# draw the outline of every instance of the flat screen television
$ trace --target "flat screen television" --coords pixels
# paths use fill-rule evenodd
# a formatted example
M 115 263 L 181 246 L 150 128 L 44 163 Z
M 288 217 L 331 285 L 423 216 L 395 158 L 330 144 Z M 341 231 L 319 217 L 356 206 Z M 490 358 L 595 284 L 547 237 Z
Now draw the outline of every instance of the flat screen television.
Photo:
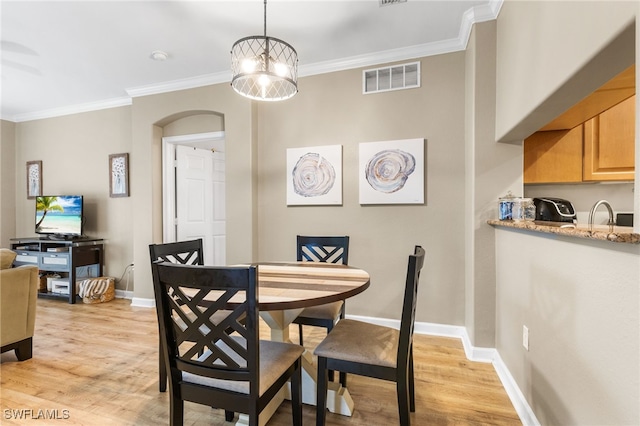
M 68 238 L 79 237 L 83 235 L 83 196 L 79 195 L 59 195 L 57 196 L 40 196 L 36 197 L 35 228 L 36 233 L 48 238 Z

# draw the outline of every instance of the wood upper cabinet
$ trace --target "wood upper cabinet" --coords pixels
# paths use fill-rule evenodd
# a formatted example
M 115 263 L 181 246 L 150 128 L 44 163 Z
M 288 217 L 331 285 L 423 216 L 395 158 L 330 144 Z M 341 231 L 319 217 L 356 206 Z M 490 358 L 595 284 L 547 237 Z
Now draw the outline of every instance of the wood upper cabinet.
M 635 94 L 616 105 L 570 130 L 538 131 L 524 141 L 524 183 L 573 183 L 587 181 L 625 181 L 634 179 L 635 151 Z
M 574 183 L 582 181 L 583 133 L 583 126 L 580 125 L 570 130 L 538 131 L 524 141 L 524 183 Z
M 635 150 L 635 95 L 589 120 L 585 124 L 584 144 L 583 181 L 601 181 L 634 180 Z

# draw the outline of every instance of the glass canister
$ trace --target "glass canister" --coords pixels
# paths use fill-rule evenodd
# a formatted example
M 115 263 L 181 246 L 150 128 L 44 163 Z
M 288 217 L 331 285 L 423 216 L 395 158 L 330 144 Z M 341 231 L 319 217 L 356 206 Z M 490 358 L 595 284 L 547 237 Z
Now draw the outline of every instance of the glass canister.
M 513 212 L 514 200 L 517 198 L 509 191 L 507 195 L 504 197 L 499 198 L 499 220 L 512 220 L 513 216 Z
M 527 221 L 534 221 L 536 217 L 536 207 L 533 201 L 533 199 L 529 198 L 528 198 L 523 199 L 526 200 L 524 204 L 524 220 Z
M 512 219 L 515 221 L 531 221 L 535 220 L 535 205 L 531 198 L 515 198 L 513 203 L 512 214 Z

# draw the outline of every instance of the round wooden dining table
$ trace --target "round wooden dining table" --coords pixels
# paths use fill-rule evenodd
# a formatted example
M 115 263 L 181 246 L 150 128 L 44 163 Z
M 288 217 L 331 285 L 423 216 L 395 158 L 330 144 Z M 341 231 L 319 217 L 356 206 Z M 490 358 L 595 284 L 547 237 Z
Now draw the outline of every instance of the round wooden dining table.
M 339 301 L 356 295 L 364 291 L 369 285 L 370 279 L 368 273 L 361 269 L 345 265 L 315 262 L 261 262 L 253 264 L 258 268 L 259 309 L 263 311 L 297 309 Z
M 259 262 L 252 265 L 257 265 L 258 277 L 258 301 L 260 316 L 270 328 L 271 340 L 289 342 L 289 326 L 305 307 L 315 306 L 347 299 L 364 291 L 370 286 L 370 278 L 368 272 L 355 267 L 337 264 L 313 262 Z M 310 351 L 305 351 L 302 364 L 303 369 L 302 400 L 305 404 L 316 405 L 316 393 L 317 371 Z M 348 416 L 352 415 L 354 404 L 349 392 L 337 382 L 331 382 L 328 393 L 327 406 L 330 411 Z M 288 390 L 284 389 L 280 398 L 274 398 L 273 407 L 268 406 L 261 414 L 259 424 L 264 425 L 287 395 Z M 241 416 L 240 424 L 245 424 Z

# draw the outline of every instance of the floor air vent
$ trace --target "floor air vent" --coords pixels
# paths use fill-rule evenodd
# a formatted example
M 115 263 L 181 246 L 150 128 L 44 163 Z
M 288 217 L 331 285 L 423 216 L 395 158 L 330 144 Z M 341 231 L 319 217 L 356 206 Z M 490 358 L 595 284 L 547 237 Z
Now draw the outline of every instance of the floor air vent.
M 363 93 L 366 94 L 405 89 L 420 87 L 420 62 L 414 62 L 405 64 L 366 70 L 363 71 Z

